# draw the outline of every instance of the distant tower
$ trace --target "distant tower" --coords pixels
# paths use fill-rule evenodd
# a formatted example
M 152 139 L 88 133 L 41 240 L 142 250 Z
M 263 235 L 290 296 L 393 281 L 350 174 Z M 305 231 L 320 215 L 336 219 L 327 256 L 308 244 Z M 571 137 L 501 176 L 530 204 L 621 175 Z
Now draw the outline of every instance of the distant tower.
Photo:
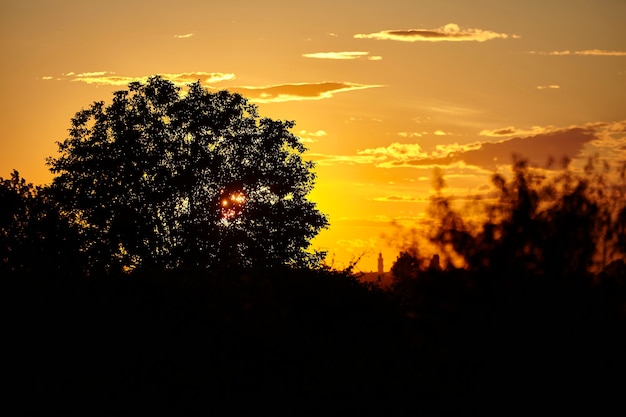
M 380 252 L 379 251 L 378 264 L 378 273 L 379 275 L 383 275 L 384 274 L 384 270 L 382 253 Z

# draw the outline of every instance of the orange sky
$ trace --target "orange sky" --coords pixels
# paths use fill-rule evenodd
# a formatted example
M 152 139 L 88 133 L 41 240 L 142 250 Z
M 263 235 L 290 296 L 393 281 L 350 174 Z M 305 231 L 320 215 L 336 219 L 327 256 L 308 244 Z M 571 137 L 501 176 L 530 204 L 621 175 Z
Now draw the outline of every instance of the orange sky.
M 159 73 L 181 84 L 201 79 L 207 87 L 240 92 L 258 104 L 261 116 L 297 121 L 294 131 L 307 143 L 309 157 L 317 162 L 318 183 L 311 197 L 330 218 L 331 226 L 315 239 L 314 247 L 328 250 L 337 268 L 364 254 L 356 269 L 375 270 L 377 253 L 382 250 L 388 269 L 399 250 L 392 220 L 414 225 L 425 213 L 434 165 L 442 168 L 447 180 L 449 193 L 457 195 L 484 193 L 494 170 L 505 172 L 513 152 L 523 153 L 541 167 L 549 157 L 570 156 L 574 169 L 589 155 L 597 153 L 612 162 L 626 160 L 626 2 L 622 0 L 493 0 L 347 1 L 241 0 L 236 2 L 178 1 L 3 0 L 0 4 L 1 53 L 0 66 L 0 176 L 7 178 L 14 167 L 28 181 L 41 185 L 52 180 L 44 159 L 57 153 L 56 141 L 64 140 L 71 116 L 95 100 L 110 101 L 112 91 L 124 88 L 128 82 Z

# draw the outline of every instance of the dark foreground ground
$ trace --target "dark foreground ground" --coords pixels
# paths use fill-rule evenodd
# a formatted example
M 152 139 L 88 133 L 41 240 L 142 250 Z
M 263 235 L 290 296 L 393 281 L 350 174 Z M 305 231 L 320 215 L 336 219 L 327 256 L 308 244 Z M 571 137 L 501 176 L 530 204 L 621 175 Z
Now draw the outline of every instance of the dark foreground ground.
M 545 288 L 536 286 L 496 290 L 462 274 L 441 274 L 404 287 L 394 294 L 360 284 L 355 278 L 337 273 L 303 271 L 273 272 L 234 272 L 212 275 L 178 273 L 72 279 L 36 276 L 4 277 L 2 295 L 5 310 L 3 332 L 6 406 L 27 410 L 145 411 L 152 410 L 203 411 L 221 410 L 238 411 L 289 410 L 293 415 L 309 411 L 359 410 L 416 411 L 424 415 L 497 413 L 504 416 L 521 409 L 557 411 L 587 409 L 598 412 L 615 405 L 623 410 L 626 373 L 626 308 L 623 279 L 601 285 Z

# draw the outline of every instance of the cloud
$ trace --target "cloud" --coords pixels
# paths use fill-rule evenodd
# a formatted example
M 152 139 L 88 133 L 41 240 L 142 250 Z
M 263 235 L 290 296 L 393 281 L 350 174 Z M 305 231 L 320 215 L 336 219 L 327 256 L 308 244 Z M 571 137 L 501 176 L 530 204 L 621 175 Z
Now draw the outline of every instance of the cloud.
M 380 162 L 393 160 L 398 161 L 404 161 L 418 159 L 427 159 L 438 158 L 461 152 L 466 152 L 480 148 L 481 144 L 477 142 L 461 145 L 457 143 L 436 145 L 434 150 L 429 153 L 424 151 L 420 145 L 416 143 L 412 144 L 403 144 L 395 142 L 385 147 L 371 148 L 363 150 L 357 152 L 358 155 L 368 155 L 375 156 Z
M 407 138 L 421 137 L 425 135 L 428 135 L 429 133 L 428 131 L 423 131 L 419 132 L 398 132 L 397 135 L 402 137 Z M 431 132 L 433 135 L 438 136 L 446 136 L 453 135 L 452 133 L 443 131 L 444 130 L 436 130 L 432 132 Z
M 243 86 L 228 88 L 231 92 L 242 94 L 252 102 L 261 103 L 282 102 L 308 100 L 317 100 L 331 98 L 337 93 L 373 88 L 384 87 L 380 85 L 369 85 L 346 82 L 321 82 L 317 83 L 303 83 L 283 84 L 264 86 Z M 123 76 L 117 75 L 113 72 L 103 71 L 78 73 L 68 72 L 55 79 L 74 82 L 80 82 L 92 85 L 125 86 L 134 81 L 145 82 L 150 76 Z M 171 81 L 176 85 L 183 86 L 200 80 L 204 84 L 211 84 L 235 79 L 235 75 L 231 73 L 211 72 L 188 72 L 184 73 L 172 73 L 158 74 L 162 77 Z
M 418 143 L 406 144 L 395 142 L 387 146 L 375 148 L 369 148 L 357 151 L 357 155 L 339 155 L 317 154 L 308 154 L 319 166 L 328 166 L 341 164 L 352 165 L 374 165 L 380 168 L 395 168 L 407 164 L 413 168 L 413 161 L 423 160 L 428 161 L 435 159 L 442 158 L 454 153 L 465 152 L 480 148 L 479 142 L 463 145 L 456 144 L 437 145 L 433 151 L 429 153 L 424 151 Z M 475 169 L 472 167 L 468 167 L 461 162 L 456 164 L 456 167 L 462 169 Z M 433 164 L 431 168 L 438 164 Z
M 434 153 L 432 157 L 398 161 L 392 161 L 384 165 L 388 167 L 401 167 L 446 166 L 460 163 L 488 170 L 495 170 L 498 166 L 511 163 L 512 157 L 516 154 L 528 159 L 533 166 L 547 166 L 550 161 L 570 160 L 578 156 L 583 149 L 584 145 L 590 142 L 595 138 L 596 132 L 592 126 L 585 127 L 575 127 L 543 133 L 528 137 L 517 137 L 493 143 L 477 143 L 470 146 L 466 149 L 459 148 L 459 150 L 438 156 Z
M 401 144 L 396 142 L 386 147 L 373 148 L 362 150 L 357 152 L 358 155 L 369 155 L 379 157 L 398 159 L 403 159 L 419 157 L 426 157 L 429 155 L 424 152 L 419 144 Z
M 436 105 L 423 106 L 422 109 L 452 117 L 468 117 L 480 113 L 480 111 L 474 108 L 461 106 L 449 103 L 440 103 Z
M 382 85 L 368 85 L 345 82 L 321 82 L 319 83 L 305 83 L 285 84 L 256 87 L 249 86 L 229 88 L 230 91 L 239 93 L 249 98 L 251 102 L 263 103 L 326 99 L 332 97 L 337 93 L 373 88 L 382 87 Z
M 512 126 L 509 127 L 508 127 L 492 130 L 482 130 L 479 134 L 479 135 L 484 136 L 508 136 L 516 134 L 518 132 L 516 128 Z
M 318 130 L 315 132 L 309 132 L 305 130 L 298 131 L 300 135 L 304 135 L 317 137 L 326 136 L 327 134 L 327 132 L 323 130 Z
M 167 74 L 162 74 L 163 77 L 168 79 L 179 85 L 186 84 L 200 80 L 204 84 L 211 84 L 230 80 L 235 79 L 235 75 L 231 73 L 211 72 L 187 72 L 189 73 Z
M 317 166 L 329 166 L 341 164 L 342 165 L 354 165 L 373 164 L 379 161 L 384 160 L 384 156 L 368 155 L 333 155 L 314 153 L 309 153 L 308 156 L 314 160 Z
M 405 138 L 420 137 L 424 136 L 422 135 L 428 133 L 426 132 L 398 132 L 397 135 Z
M 436 145 L 434 150 L 430 156 L 433 157 L 447 157 L 448 155 L 466 152 L 474 150 L 480 148 L 482 144 L 479 142 L 475 142 L 467 144 L 459 144 L 455 142 L 450 144 L 442 144 Z
M 344 121 L 345 123 L 362 122 L 373 122 L 380 123 L 384 120 L 380 118 L 370 118 L 354 117 L 350 117 Z
M 364 39 L 391 40 L 409 42 L 425 41 L 429 42 L 448 41 L 475 41 L 482 42 L 493 39 L 519 38 L 519 36 L 499 33 L 486 30 L 469 28 L 463 29 L 453 22 L 446 25 L 433 29 L 386 30 L 378 32 L 366 34 L 355 34 L 353 38 Z
M 597 136 L 590 144 L 590 153 L 600 155 L 609 159 L 614 159 L 621 163 L 626 160 L 626 120 L 610 123 L 600 123 L 596 125 Z
M 56 78 L 59 80 L 66 80 L 94 85 L 125 86 L 134 81 L 138 81 L 145 82 L 150 76 L 123 76 L 117 75 L 113 72 L 103 71 L 89 72 L 78 73 L 72 72 L 64 73 L 62 78 Z M 205 84 L 210 84 L 230 80 L 235 78 L 235 74 L 216 72 L 188 72 L 184 73 L 170 73 L 160 74 L 163 78 L 171 80 L 175 85 L 182 86 L 199 80 Z
M 497 142 L 476 142 L 465 144 L 454 143 L 437 145 L 432 151 L 426 151 L 418 144 L 409 144 L 393 143 L 388 146 L 360 150 L 354 155 L 338 155 L 316 154 L 309 155 L 320 166 L 331 166 L 339 164 L 355 165 L 360 164 L 374 165 L 378 168 L 413 168 L 423 170 L 430 170 L 437 167 L 451 169 L 457 173 L 447 173 L 446 178 L 465 176 L 474 178 L 478 175 L 490 174 L 502 166 L 511 164 L 515 155 L 526 159 L 531 166 L 555 171 L 571 163 L 574 170 L 582 167 L 589 156 L 596 155 L 609 162 L 618 162 L 626 160 L 626 120 L 608 123 L 602 122 L 564 128 L 546 127 L 534 127 L 523 130 L 511 126 L 499 129 L 481 131 L 481 136 L 507 137 Z M 378 201 L 407 201 L 405 197 L 387 196 Z M 428 181 L 430 177 L 417 177 L 417 181 Z
M 340 239 L 336 241 L 336 245 L 346 248 L 350 251 L 354 252 L 355 251 L 361 251 L 368 248 L 370 249 L 379 247 L 380 243 L 377 238 L 361 239 L 355 238 L 357 239 Z
M 341 52 L 324 52 L 310 53 L 304 54 L 301 56 L 308 58 L 322 59 L 339 60 L 353 60 L 360 59 L 364 58 L 370 60 L 380 60 L 383 58 L 379 56 L 368 56 L 370 52 L 354 51 L 345 51 Z
M 558 85 L 540 85 L 535 88 L 539 90 L 550 89 L 560 89 L 560 86 Z
M 300 130 L 298 133 L 300 137 L 301 142 L 306 143 L 313 143 L 318 141 L 318 137 L 319 138 L 327 135 L 327 132 L 323 130 L 318 130 L 314 132 L 309 132 L 305 130 Z
M 374 198 L 374 201 L 387 202 L 410 202 L 408 203 L 421 202 L 428 201 L 428 199 L 424 197 L 406 196 L 407 195 L 400 196 L 394 195 L 389 196 L 379 197 Z
M 480 147 L 479 142 L 463 145 L 456 144 L 437 145 L 433 151 L 429 153 L 424 151 L 419 144 L 404 144 L 396 142 L 384 147 L 372 148 L 357 151 L 357 155 L 342 155 L 310 154 L 318 165 L 325 166 L 340 164 L 356 165 L 359 164 L 374 164 L 380 168 L 393 168 L 401 166 L 406 163 L 411 165 L 414 160 L 432 160 L 436 158 L 442 158 L 454 153 L 471 151 Z M 457 164 L 457 168 L 468 168 L 463 164 Z
M 615 51 L 596 49 L 588 50 L 572 51 L 568 50 L 558 51 L 551 51 L 547 52 L 543 51 L 531 51 L 528 53 L 541 55 L 560 56 L 576 55 L 581 56 L 626 56 L 626 51 Z
M 174 35 L 175 38 L 182 39 L 189 38 L 195 35 L 192 33 L 188 33 L 186 34 L 178 34 Z
M 480 131 L 479 136 L 498 137 L 520 135 L 533 135 L 548 132 L 556 129 L 552 127 L 543 127 L 535 126 L 529 129 L 519 129 L 513 126 L 506 127 L 492 130 L 484 130 Z

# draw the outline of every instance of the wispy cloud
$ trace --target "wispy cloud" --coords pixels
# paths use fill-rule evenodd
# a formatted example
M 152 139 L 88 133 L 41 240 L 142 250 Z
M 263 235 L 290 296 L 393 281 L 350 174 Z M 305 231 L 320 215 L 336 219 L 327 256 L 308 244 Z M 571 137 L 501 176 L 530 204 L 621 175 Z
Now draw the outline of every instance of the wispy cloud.
M 428 201 L 428 199 L 424 197 L 420 197 L 403 195 L 400 196 L 396 195 L 391 195 L 389 196 L 375 197 L 373 200 L 383 202 L 407 202 L 411 203 Z
M 408 144 L 395 142 L 387 146 L 374 148 L 369 148 L 357 151 L 356 155 L 338 155 L 316 154 L 311 155 L 318 165 L 326 165 L 347 164 L 351 165 L 362 164 L 373 164 L 381 168 L 393 168 L 405 163 L 411 164 L 411 161 L 420 160 L 430 160 L 442 158 L 455 154 L 471 151 L 480 147 L 480 143 L 476 142 L 474 143 L 461 145 L 457 143 L 442 145 L 437 145 L 433 151 L 429 152 L 424 151 L 420 145 L 416 143 Z
M 587 56 L 626 56 L 626 51 L 617 51 L 597 49 L 590 50 L 586 50 L 572 51 L 568 50 L 556 51 L 530 51 L 531 54 L 545 55 L 558 56 L 566 56 L 570 55 Z
M 462 118 L 471 116 L 480 113 L 478 109 L 469 107 L 461 106 L 456 104 L 450 103 L 442 102 L 434 105 L 430 105 L 422 106 L 422 109 L 431 112 L 433 112 L 452 117 Z
M 358 151 L 358 155 L 369 155 L 377 157 L 390 158 L 395 159 L 420 158 L 428 157 L 428 154 L 424 152 L 419 144 L 402 144 L 397 142 L 385 147 L 372 148 Z
M 622 121 L 610 123 L 601 123 L 596 126 L 597 133 L 596 138 L 590 143 L 593 154 L 603 155 L 609 159 L 613 159 L 623 163 L 626 161 L 626 120 L 622 120 Z
M 349 165 L 355 165 L 372 164 L 384 160 L 384 156 L 368 155 L 334 155 L 315 153 L 309 153 L 308 157 L 315 161 L 317 166 Z
M 445 167 L 463 171 L 490 173 L 500 166 L 511 164 L 514 154 L 527 159 L 532 166 L 555 170 L 560 169 L 563 161 L 582 160 L 588 155 L 599 153 L 611 159 L 626 159 L 626 121 L 607 123 L 591 123 L 581 126 L 574 126 L 565 128 L 543 127 L 535 127 L 528 129 L 519 129 L 512 126 L 493 130 L 482 130 L 480 136 L 507 137 L 497 142 L 477 142 L 462 144 L 455 143 L 438 145 L 433 149 L 427 152 L 417 143 L 410 144 L 394 143 L 387 146 L 360 150 L 354 155 L 331 155 L 315 154 L 314 159 L 321 165 L 350 164 L 372 164 L 379 168 L 408 168 L 431 169 L 435 167 Z
M 431 152 L 430 156 L 436 158 L 443 157 L 447 157 L 451 155 L 455 155 L 461 153 L 467 152 L 478 149 L 483 145 L 479 142 L 475 142 L 466 144 L 459 144 L 455 142 L 450 144 L 440 144 L 435 146 L 435 149 Z
M 427 134 L 427 132 L 406 132 L 402 131 L 404 132 L 398 132 L 397 134 L 402 137 L 405 138 L 422 137 L 425 134 Z
M 363 150 L 358 152 L 359 155 L 372 155 L 377 157 L 375 162 L 379 168 L 390 168 L 397 167 L 415 160 L 433 160 L 443 158 L 477 149 L 482 145 L 478 142 L 467 144 L 459 144 L 457 143 L 436 145 L 432 151 L 428 152 L 424 151 L 419 144 L 402 144 L 394 143 L 389 146 Z
M 332 97 L 338 93 L 380 87 L 383 85 L 369 85 L 345 82 L 321 82 L 319 83 L 303 83 L 285 84 L 265 86 L 258 87 L 254 86 L 248 86 L 229 88 L 229 90 L 239 93 L 249 98 L 251 102 L 263 103 L 326 99 Z
M 550 85 L 540 85 L 536 87 L 536 89 L 541 90 L 560 89 L 560 85 L 557 85 L 554 84 Z
M 192 33 L 187 33 L 185 34 L 178 34 L 174 35 L 175 38 L 182 39 L 190 38 L 191 37 L 195 35 Z
M 361 251 L 368 248 L 371 249 L 378 248 L 381 244 L 377 238 L 361 239 L 355 238 L 357 239 L 340 239 L 336 241 L 336 245 L 346 248 L 351 251 Z
M 64 80 L 89 84 L 96 85 L 125 86 L 134 81 L 140 81 L 145 82 L 150 76 L 131 76 L 117 75 L 113 72 L 103 71 L 89 72 L 78 73 L 72 72 L 64 73 L 62 77 L 55 78 L 58 80 Z M 203 84 L 211 84 L 234 79 L 235 75 L 230 73 L 212 72 L 188 72 L 184 73 L 170 73 L 160 74 L 163 78 L 171 80 L 175 84 L 181 86 L 200 80 Z
M 323 130 L 318 130 L 314 132 L 310 132 L 305 130 L 299 130 L 298 134 L 302 143 L 312 143 L 317 142 L 320 137 L 327 136 L 327 132 Z
M 472 192 L 472 190 L 464 189 L 456 189 L 456 194 L 447 194 L 446 197 L 448 200 L 461 201 L 473 201 L 496 198 L 499 193 L 495 190 L 490 190 L 487 192 Z M 430 201 L 431 197 L 427 195 L 414 196 L 400 195 L 391 195 L 387 196 L 377 197 L 373 199 L 376 201 L 385 202 L 408 203 L 420 203 L 418 202 L 426 203 Z M 475 178 L 475 174 L 468 175 L 463 175 L 463 177 L 468 177 Z M 446 174 L 446 178 L 453 178 L 452 174 Z M 447 191 L 453 191 L 449 187 Z
M 382 85 L 369 85 L 346 82 L 321 82 L 317 83 L 299 83 L 262 86 L 241 86 L 227 87 L 232 92 L 239 93 L 248 98 L 251 102 L 263 103 L 297 101 L 306 100 L 317 100 L 330 98 L 338 93 L 372 88 L 383 87 Z M 113 72 L 102 71 L 77 73 L 73 72 L 64 73 L 61 77 L 54 78 L 55 80 L 77 82 L 93 85 L 125 86 L 134 81 L 144 82 L 151 76 L 129 76 L 117 75 Z M 198 81 L 204 84 L 212 84 L 235 79 L 235 74 L 216 72 L 187 72 L 185 73 L 172 73 L 158 74 L 162 77 L 171 81 L 176 85 L 183 86 Z M 53 79 L 49 75 L 41 79 Z
M 301 135 L 311 136 L 315 137 L 319 137 L 326 136 L 327 134 L 327 132 L 323 130 L 318 130 L 314 132 L 310 132 L 305 130 L 302 130 L 298 132 Z
M 353 38 L 364 39 L 391 40 L 409 42 L 425 41 L 429 42 L 450 41 L 473 41 L 482 42 L 494 39 L 519 38 L 519 36 L 493 32 L 493 31 L 471 28 L 462 28 L 453 22 L 446 25 L 433 29 L 386 30 L 378 32 L 366 34 L 355 34 Z
M 430 132 L 426 131 L 416 132 L 409 132 L 401 131 L 403 132 L 398 132 L 397 135 L 404 138 L 410 138 L 423 137 L 423 136 L 431 134 L 435 136 L 446 136 L 453 135 L 452 133 L 441 130 L 437 130 Z
M 310 53 L 304 54 L 301 56 L 308 58 L 322 59 L 339 60 L 351 60 L 364 59 L 376 61 L 378 60 L 382 60 L 382 56 L 370 56 L 369 52 L 357 51 L 343 51 L 341 52 L 324 52 Z
M 522 129 L 511 126 L 507 127 L 490 130 L 484 130 L 480 131 L 479 135 L 482 136 L 493 137 L 518 136 L 522 136 L 535 135 L 552 131 L 557 130 L 553 127 L 543 127 L 535 126 L 529 129 Z
M 419 167 L 436 165 L 445 166 L 461 163 L 465 165 L 472 166 L 487 170 L 494 170 L 500 165 L 510 164 L 512 156 L 516 154 L 528 159 L 531 164 L 555 169 L 560 167 L 548 167 L 550 161 L 570 160 L 579 156 L 585 144 L 591 142 L 596 136 L 596 131 L 592 126 L 586 127 L 574 127 L 538 134 L 528 137 L 518 137 L 503 140 L 499 142 L 477 143 L 451 152 L 443 149 L 438 154 L 434 152 L 431 157 L 406 160 L 392 161 L 386 164 L 385 167 Z

